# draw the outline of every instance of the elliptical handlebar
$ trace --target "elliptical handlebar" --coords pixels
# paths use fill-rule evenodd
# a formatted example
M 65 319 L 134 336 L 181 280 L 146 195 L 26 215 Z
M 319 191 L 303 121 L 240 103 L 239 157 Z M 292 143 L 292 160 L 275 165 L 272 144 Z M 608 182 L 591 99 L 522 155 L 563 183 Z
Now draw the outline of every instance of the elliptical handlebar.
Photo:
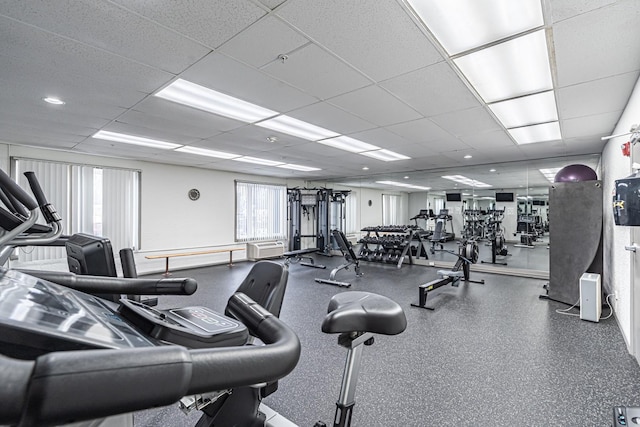
M 0 424 L 39 425 L 58 424 L 109 416 L 173 403 L 185 395 L 251 385 L 281 379 L 294 369 L 300 356 L 300 342 L 295 333 L 284 323 L 243 294 L 237 293 L 229 299 L 242 321 L 265 345 L 215 348 L 191 350 L 175 345 L 136 349 L 53 352 L 27 362 L 0 356 L 0 376 L 4 379 L 0 391 Z
M 37 202 L 1 169 L 0 170 L 0 187 L 4 190 L 7 195 L 12 195 L 23 205 L 31 212 L 39 207 Z
M 197 280 L 190 278 L 164 278 L 158 279 L 148 278 L 123 278 L 103 276 L 97 276 L 77 275 L 71 272 L 53 271 L 29 270 L 18 270 L 26 274 L 45 280 L 86 293 L 146 295 L 192 295 L 197 289 Z

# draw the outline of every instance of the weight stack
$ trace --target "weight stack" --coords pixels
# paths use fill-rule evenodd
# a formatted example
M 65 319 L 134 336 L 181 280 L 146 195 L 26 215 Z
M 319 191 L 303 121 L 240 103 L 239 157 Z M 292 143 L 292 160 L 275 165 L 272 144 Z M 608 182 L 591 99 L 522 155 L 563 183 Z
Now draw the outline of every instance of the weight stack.
M 585 272 L 594 273 L 602 275 L 603 263 L 602 246 L 603 212 L 603 194 L 601 181 L 586 181 L 582 182 L 572 182 L 554 183 L 549 190 L 549 240 L 549 279 L 548 298 L 557 301 L 572 305 L 579 301 L 580 295 L 580 278 Z

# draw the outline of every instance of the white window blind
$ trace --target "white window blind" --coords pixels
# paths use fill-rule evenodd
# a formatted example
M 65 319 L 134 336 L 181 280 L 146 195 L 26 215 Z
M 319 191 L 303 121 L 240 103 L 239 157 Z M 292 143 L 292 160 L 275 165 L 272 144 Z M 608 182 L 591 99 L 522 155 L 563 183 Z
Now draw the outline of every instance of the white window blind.
M 286 238 L 286 218 L 287 214 L 286 199 L 286 186 L 236 181 L 236 241 L 273 240 Z
M 403 220 L 402 203 L 401 196 L 395 195 L 383 194 L 382 197 L 383 221 L 383 225 L 402 225 Z
M 439 214 L 440 210 L 443 209 L 444 209 L 444 199 L 442 198 L 434 198 L 434 212 L 436 215 Z
M 139 248 L 139 183 L 140 171 L 97 167 L 27 159 L 14 159 L 14 176 L 23 188 L 29 188 L 26 179 L 22 174 L 26 171 L 34 171 L 49 201 L 63 218 L 63 234 L 87 233 L 108 238 L 115 252 L 127 247 Z M 49 248 L 43 247 L 20 250 L 19 261 L 31 261 L 66 257 L 65 248 Z
M 358 197 L 357 192 L 353 191 L 346 197 L 345 202 L 345 212 L 346 216 L 345 221 L 345 234 L 354 233 L 358 232 L 357 219 L 357 207 Z

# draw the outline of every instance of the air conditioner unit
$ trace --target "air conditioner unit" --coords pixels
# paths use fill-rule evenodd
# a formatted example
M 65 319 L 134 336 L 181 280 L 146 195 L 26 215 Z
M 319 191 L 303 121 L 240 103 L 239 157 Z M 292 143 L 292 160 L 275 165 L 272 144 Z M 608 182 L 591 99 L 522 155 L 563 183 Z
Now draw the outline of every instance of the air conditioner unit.
M 586 320 L 598 323 L 601 316 L 602 307 L 601 294 L 601 278 L 599 274 L 585 273 L 580 277 L 580 317 L 582 320 Z
M 282 257 L 284 250 L 284 243 L 279 241 L 275 242 L 267 242 L 247 243 L 247 258 L 254 261 L 262 259 Z

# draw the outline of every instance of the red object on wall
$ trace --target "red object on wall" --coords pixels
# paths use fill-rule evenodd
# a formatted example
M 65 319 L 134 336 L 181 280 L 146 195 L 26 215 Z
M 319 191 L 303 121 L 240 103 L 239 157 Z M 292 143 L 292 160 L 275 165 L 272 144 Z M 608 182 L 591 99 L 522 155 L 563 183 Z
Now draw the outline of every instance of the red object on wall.
M 621 146 L 623 156 L 628 157 L 630 157 L 631 153 L 630 146 L 631 146 L 630 142 L 627 142 Z

